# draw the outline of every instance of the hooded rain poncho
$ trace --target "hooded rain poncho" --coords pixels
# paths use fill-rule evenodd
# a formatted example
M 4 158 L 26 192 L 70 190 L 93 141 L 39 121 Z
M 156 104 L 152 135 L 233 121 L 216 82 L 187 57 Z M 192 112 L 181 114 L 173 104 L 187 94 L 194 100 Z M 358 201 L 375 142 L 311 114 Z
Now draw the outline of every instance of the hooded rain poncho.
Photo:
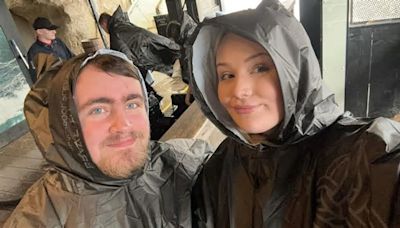
M 399 196 L 398 181 L 400 138 L 400 123 L 384 118 L 370 119 L 357 119 L 339 110 L 334 100 L 334 96 L 322 82 L 319 65 L 307 35 L 300 23 L 280 4 L 272 0 L 265 0 L 255 10 L 248 10 L 214 18 L 203 22 L 197 30 L 195 34 L 191 58 L 193 70 L 192 81 L 193 94 L 207 117 L 223 132 L 228 136 L 206 164 L 196 184 L 193 197 L 195 203 L 194 212 L 199 227 L 237 228 L 262 227 L 274 228 L 279 227 L 297 228 L 312 227 L 377 227 L 400 226 L 398 198 Z M 222 36 L 229 32 L 237 34 L 261 45 L 271 56 L 276 66 L 283 95 L 284 117 L 279 126 L 277 137 L 255 144 L 249 143 L 249 136 L 238 128 L 219 101 L 217 91 L 218 81 L 215 64 L 217 47 Z
M 6 222 L 4 227 L 69 227 L 73 228 L 102 227 L 191 227 L 190 198 L 191 188 L 200 169 L 210 149 L 206 143 L 196 140 L 177 140 L 166 143 L 150 141 L 148 158 L 143 168 L 134 172 L 130 177 L 123 179 L 114 179 L 103 174 L 92 161 L 84 142 L 78 117 L 73 97 L 73 90 L 82 63 L 87 56 L 80 56 L 68 62 L 60 69 L 51 69 L 40 78 L 28 95 L 25 101 L 25 115 L 32 133 L 39 148 L 50 166 L 47 171 L 27 192 Z M 119 56 L 124 54 L 108 50 L 99 50 L 97 54 L 111 54 Z M 145 94 L 145 87 L 138 71 L 137 73 Z

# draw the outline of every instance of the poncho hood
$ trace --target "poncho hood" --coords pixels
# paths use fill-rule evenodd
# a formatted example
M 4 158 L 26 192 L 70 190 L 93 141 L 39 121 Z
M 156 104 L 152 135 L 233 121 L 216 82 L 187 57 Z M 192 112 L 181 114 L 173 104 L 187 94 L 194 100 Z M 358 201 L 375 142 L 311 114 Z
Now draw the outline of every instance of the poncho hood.
M 129 18 L 123 11 L 121 7 L 122 6 L 118 6 L 114 13 L 113 14 L 109 23 L 109 25 L 111 25 L 118 22 L 129 22 Z
M 279 133 L 274 142 L 264 142 L 270 145 L 283 145 L 292 144 L 318 132 L 335 121 L 342 113 L 335 102 L 333 93 L 329 91 L 322 81 L 319 64 L 308 37 L 301 24 L 278 2 L 272 0 L 263 2 L 257 8 L 217 17 L 206 21 L 200 25 L 192 38 L 193 47 L 190 52 L 192 61 L 192 82 L 193 92 L 203 111 L 206 115 L 221 131 L 239 141 L 249 143 L 244 134 L 240 131 L 218 99 L 217 88 L 218 80 L 215 66 L 216 52 L 219 42 L 224 34 L 231 32 L 258 43 L 269 53 L 275 64 L 279 78 L 283 96 L 285 114 L 279 129 Z

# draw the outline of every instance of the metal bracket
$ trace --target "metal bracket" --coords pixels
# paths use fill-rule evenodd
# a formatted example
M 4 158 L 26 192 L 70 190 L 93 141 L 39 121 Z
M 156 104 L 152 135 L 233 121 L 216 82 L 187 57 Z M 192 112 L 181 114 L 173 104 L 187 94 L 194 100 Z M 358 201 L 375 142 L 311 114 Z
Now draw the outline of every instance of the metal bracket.
M 23 61 L 26 68 L 29 69 L 29 67 L 28 63 L 26 59 L 22 53 L 19 47 L 15 41 L 16 40 L 12 39 L 10 41 L 16 51 L 17 51 L 18 55 L 17 57 L 20 57 Z

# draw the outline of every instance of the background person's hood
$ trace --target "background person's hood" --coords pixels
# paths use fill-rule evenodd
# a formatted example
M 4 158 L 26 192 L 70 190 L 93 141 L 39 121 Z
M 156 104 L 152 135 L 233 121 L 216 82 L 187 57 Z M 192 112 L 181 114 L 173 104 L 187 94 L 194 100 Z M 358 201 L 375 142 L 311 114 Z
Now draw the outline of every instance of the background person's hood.
M 125 13 L 123 11 L 120 5 L 119 5 L 115 11 L 114 12 L 111 18 L 111 23 L 115 23 L 116 21 L 125 22 L 130 22 L 129 19 L 128 15 Z
M 168 38 L 151 32 L 130 22 L 125 12 L 122 11 L 121 7 L 118 7 L 116 11 L 114 12 L 108 25 L 110 40 L 110 49 L 121 51 L 127 55 L 139 69 L 144 70 L 158 71 L 170 75 L 172 74 L 172 67 L 175 62 L 180 56 L 180 46 L 172 40 Z
M 73 91 L 82 63 L 91 55 L 83 54 L 68 61 L 62 66 L 57 65 L 45 72 L 34 85 L 25 100 L 24 113 L 32 134 L 39 149 L 47 161 L 56 167 L 74 175 L 93 182 L 114 185 L 118 185 L 126 182 L 128 180 L 117 180 L 103 174 L 92 161 L 85 145 L 78 116 L 73 97 Z M 148 109 L 148 104 L 145 86 L 139 71 L 135 68 L 144 93 L 145 103 Z M 123 54 L 118 52 L 102 49 L 97 52 L 102 54 L 113 53 Z
M 257 9 L 238 12 L 204 21 L 197 30 L 193 38 L 193 46 L 190 52 L 193 66 L 192 83 L 193 93 L 207 117 L 223 132 L 237 140 L 249 143 L 245 134 L 240 132 L 238 128 L 219 101 L 217 94 L 217 78 L 215 64 L 216 49 L 221 38 L 226 32 L 232 32 L 258 43 L 268 51 L 274 62 L 279 76 L 284 102 L 285 115 L 280 126 L 278 138 L 274 139 L 274 142 L 263 142 L 270 145 L 281 145 L 294 143 L 307 137 L 315 134 L 332 123 L 342 114 L 334 100 L 334 95 L 324 85 L 322 81 L 319 64 L 307 35 L 301 24 L 279 3 L 273 0 L 262 1 Z

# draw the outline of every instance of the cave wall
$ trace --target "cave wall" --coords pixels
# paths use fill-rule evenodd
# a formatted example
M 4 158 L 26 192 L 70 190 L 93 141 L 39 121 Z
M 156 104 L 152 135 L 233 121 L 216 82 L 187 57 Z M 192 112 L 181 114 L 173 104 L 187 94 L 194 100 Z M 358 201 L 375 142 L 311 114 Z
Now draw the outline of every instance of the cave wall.
M 167 14 L 167 9 L 166 4 L 164 0 L 146 0 L 144 1 L 137 1 L 131 5 L 127 12 L 128 12 L 129 18 L 131 22 L 138 26 L 145 28 L 150 31 L 157 33 L 157 31 L 153 16 L 157 14 L 156 9 L 158 5 L 158 13 L 161 14 Z
M 156 33 L 157 31 L 156 25 L 154 20 L 154 16 L 157 15 L 167 14 L 168 12 L 167 6 L 165 0 L 135 0 L 132 4 L 127 11 L 131 22 L 139 26 Z M 219 6 L 216 5 L 215 0 L 197 0 L 196 2 L 199 16 L 200 20 L 207 16 L 215 16 L 215 11 L 219 10 Z M 181 0 L 182 6 L 185 6 L 185 0 Z
M 34 31 L 32 28 L 31 24 L 28 23 L 26 19 L 21 17 L 17 15 L 11 14 L 16 25 L 22 41 L 22 45 L 21 50 L 22 49 L 26 52 L 34 40 L 35 36 Z
M 32 24 L 36 17 L 41 16 L 49 18 L 53 23 L 61 27 L 57 29 L 57 37 L 61 38 L 76 55 L 83 52 L 81 41 L 86 39 L 101 38 L 101 34 L 96 25 L 95 20 L 89 5 L 89 0 L 4 0 L 13 17 L 23 41 L 26 51 L 35 40 L 35 33 L 32 27 Z M 156 8 L 158 4 L 159 14 L 167 14 L 167 9 L 165 0 L 91 0 L 95 11 L 99 16 L 103 11 L 112 14 L 120 4 L 122 9 L 127 12 L 132 23 L 156 33 L 157 32 L 153 16 L 157 15 Z M 217 8 L 215 4 L 215 0 L 197 0 L 197 5 L 201 19 L 207 15 L 211 15 Z M 108 46 L 108 35 L 105 34 L 106 45 Z
M 26 50 L 28 50 L 30 46 L 35 40 L 33 27 L 31 26 L 36 17 L 41 16 L 49 18 L 53 23 L 61 27 L 57 29 L 57 37 L 61 38 L 74 53 L 78 54 L 83 52 L 81 41 L 85 39 L 100 38 L 100 33 L 96 26 L 94 18 L 87 0 L 4 0 L 13 17 L 16 22 L 19 31 L 22 37 Z M 110 11 L 115 10 L 119 4 L 125 10 L 127 10 L 131 4 L 131 0 L 116 0 L 112 1 L 102 0 L 94 0 L 97 7 L 97 12 Z

